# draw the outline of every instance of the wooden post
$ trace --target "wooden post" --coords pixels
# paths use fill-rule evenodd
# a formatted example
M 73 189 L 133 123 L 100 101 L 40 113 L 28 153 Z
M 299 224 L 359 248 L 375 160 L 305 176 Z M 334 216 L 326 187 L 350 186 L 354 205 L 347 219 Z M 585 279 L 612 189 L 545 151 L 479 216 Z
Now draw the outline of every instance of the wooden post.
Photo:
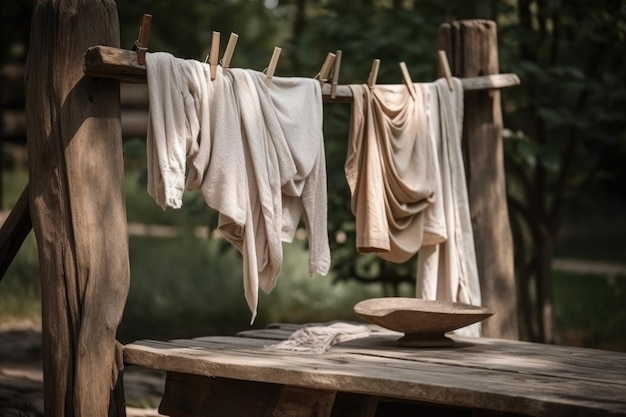
M 44 384 L 44 408 L 46 417 L 106 416 L 121 365 L 119 351 L 115 338 L 128 292 L 129 278 L 128 244 L 123 181 L 123 162 L 121 134 L 119 80 L 83 77 L 83 56 L 88 47 L 99 44 L 119 47 L 119 26 L 116 5 L 113 0 L 36 0 L 33 13 L 26 77 L 26 109 L 30 183 L 30 213 L 38 247 L 42 294 L 42 337 Z
M 514 271 L 513 244 L 506 199 L 502 136 L 502 117 L 499 90 L 465 92 L 464 106 L 463 147 L 472 221 L 474 232 L 483 304 L 497 314 L 483 322 L 483 335 L 487 337 L 518 339 L 516 290 Z M 497 29 L 494 21 L 470 20 L 443 24 L 439 27 L 438 48 L 446 51 L 454 77 L 470 77 L 497 74 L 499 70 L 497 47 Z

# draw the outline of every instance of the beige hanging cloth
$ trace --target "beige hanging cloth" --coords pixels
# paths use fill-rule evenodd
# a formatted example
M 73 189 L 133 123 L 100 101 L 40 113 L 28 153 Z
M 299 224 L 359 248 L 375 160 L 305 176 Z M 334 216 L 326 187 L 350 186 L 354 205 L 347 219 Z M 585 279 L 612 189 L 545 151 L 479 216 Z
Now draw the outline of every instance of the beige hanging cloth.
M 426 103 L 423 90 L 416 85 L 414 99 L 405 85 L 350 85 L 354 99 L 352 111 L 349 140 L 345 172 L 352 196 L 351 207 L 356 219 L 357 249 L 360 253 L 374 253 L 386 260 L 398 263 L 405 262 L 420 249 L 424 236 L 424 210 L 433 203 L 437 177 L 434 162 L 435 155 L 429 135 L 426 112 Z

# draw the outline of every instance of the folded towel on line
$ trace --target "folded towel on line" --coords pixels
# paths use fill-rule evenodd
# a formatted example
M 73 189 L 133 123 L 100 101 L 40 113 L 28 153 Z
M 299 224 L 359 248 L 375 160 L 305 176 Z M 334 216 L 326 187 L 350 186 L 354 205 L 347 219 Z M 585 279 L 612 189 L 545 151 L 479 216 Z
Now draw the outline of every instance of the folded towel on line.
M 296 331 L 286 340 L 277 344 L 265 346 L 266 349 L 272 349 L 301 352 L 320 354 L 326 352 L 333 345 L 355 339 L 369 336 L 370 332 L 369 328 L 364 325 L 356 325 L 338 322 L 330 325 L 320 326 L 311 326 L 302 328 Z

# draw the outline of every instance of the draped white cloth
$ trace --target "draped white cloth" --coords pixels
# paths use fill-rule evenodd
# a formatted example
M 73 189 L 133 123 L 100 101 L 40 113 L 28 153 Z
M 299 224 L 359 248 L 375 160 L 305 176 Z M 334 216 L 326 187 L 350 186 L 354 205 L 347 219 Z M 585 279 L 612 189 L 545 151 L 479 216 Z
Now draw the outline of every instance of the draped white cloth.
M 457 302 L 474 305 L 481 305 L 481 296 L 473 233 L 461 145 L 463 113 L 463 88 L 459 79 L 453 79 L 454 87 L 451 92 L 445 79 L 440 79 L 428 85 L 429 97 L 428 111 L 430 134 L 435 149 L 439 175 L 438 187 L 435 193 L 437 197 L 435 204 L 427 208 L 425 219 L 425 229 L 444 238 L 440 243 L 424 244 L 420 250 L 418 259 L 416 295 L 419 298 Z M 472 336 L 481 336 L 481 324 L 477 323 L 455 331 L 456 333 Z

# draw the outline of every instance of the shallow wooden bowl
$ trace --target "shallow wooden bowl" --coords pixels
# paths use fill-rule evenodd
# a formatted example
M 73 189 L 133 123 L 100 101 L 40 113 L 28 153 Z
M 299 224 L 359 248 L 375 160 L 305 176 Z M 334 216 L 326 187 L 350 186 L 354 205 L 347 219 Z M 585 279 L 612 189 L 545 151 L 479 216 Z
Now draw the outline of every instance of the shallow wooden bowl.
M 453 340 L 445 336 L 445 333 L 480 321 L 494 314 L 486 308 L 460 303 L 400 297 L 370 298 L 358 303 L 354 306 L 355 313 L 362 318 L 387 329 L 404 333 L 405 335 L 396 342 L 401 346 L 416 347 L 437 347 L 450 346 L 454 344 Z

